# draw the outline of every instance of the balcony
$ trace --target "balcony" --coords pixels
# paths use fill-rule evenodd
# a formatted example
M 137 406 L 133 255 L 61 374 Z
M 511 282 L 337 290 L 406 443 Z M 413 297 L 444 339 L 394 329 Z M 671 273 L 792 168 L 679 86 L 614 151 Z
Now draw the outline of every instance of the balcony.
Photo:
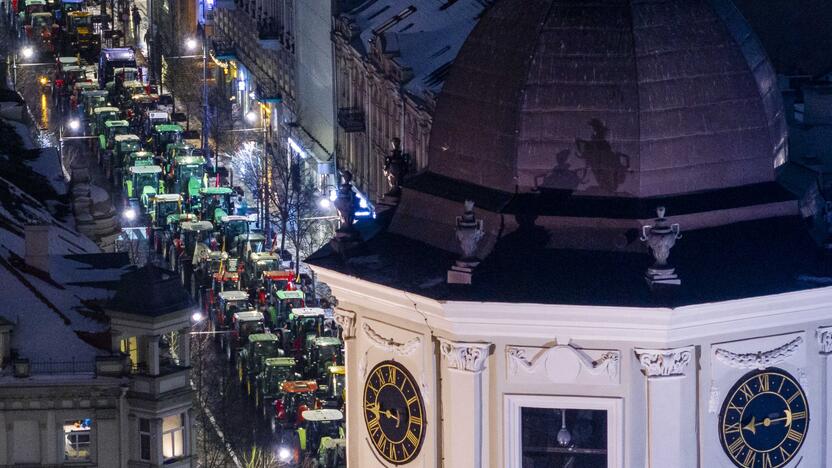
M 279 51 L 284 44 L 282 28 L 277 25 L 273 18 L 259 21 L 257 25 L 258 39 L 259 44 L 265 49 Z
M 236 8 L 236 3 L 238 3 L 234 0 L 215 0 L 214 5 L 215 5 L 215 9 L 220 9 L 235 10 Z
M 130 391 L 140 396 L 150 396 L 155 399 L 169 392 L 185 388 L 189 388 L 190 367 L 180 366 L 172 363 L 160 365 L 159 375 L 150 375 L 144 365 L 134 366 L 131 370 L 131 374 Z
M 364 112 L 360 109 L 356 107 L 352 107 L 348 108 L 339 108 L 337 117 L 339 126 L 347 133 L 365 132 L 365 125 Z
M 237 58 L 236 49 L 232 41 L 224 38 L 220 39 L 212 39 L 212 47 L 215 57 L 219 60 L 233 60 Z

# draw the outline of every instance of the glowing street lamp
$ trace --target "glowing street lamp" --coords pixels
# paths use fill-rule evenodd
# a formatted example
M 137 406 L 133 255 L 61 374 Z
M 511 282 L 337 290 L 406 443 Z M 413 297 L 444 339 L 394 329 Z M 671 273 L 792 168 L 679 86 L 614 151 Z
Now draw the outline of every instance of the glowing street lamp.
M 257 117 L 257 113 L 253 111 L 249 111 L 245 116 L 246 120 L 250 123 L 254 123 L 256 121 Z
M 195 50 L 198 44 L 195 38 L 188 38 L 185 43 L 187 50 L 191 51 Z
M 21 54 L 24 59 L 31 59 L 34 55 L 34 51 L 33 47 L 29 46 L 22 47 Z

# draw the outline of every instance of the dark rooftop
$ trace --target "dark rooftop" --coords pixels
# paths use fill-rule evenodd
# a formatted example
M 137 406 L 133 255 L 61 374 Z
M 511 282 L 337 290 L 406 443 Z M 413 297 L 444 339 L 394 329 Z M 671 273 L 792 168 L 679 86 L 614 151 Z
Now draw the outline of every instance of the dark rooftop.
M 157 317 L 192 307 L 194 303 L 192 298 L 182 286 L 178 275 L 174 272 L 148 264 L 141 268 L 123 275 L 115 295 L 107 308 L 117 311 L 150 317 Z
M 832 275 L 828 260 L 821 255 L 798 217 L 785 217 L 746 222 L 695 231 L 687 231 L 672 250 L 670 262 L 682 280 L 682 285 L 671 294 L 652 294 L 643 276 L 652 259 L 648 254 L 579 250 L 545 249 L 548 233 L 538 226 L 525 227 L 500 239 L 494 250 L 475 271 L 472 285 L 447 285 L 446 272 L 459 256 L 398 235 L 382 232 L 366 241 L 358 252 L 346 260 L 327 246 L 307 260 L 311 265 L 332 270 L 368 281 L 440 300 L 494 302 L 652 307 L 657 306 L 673 307 L 775 294 L 819 287 L 824 282 L 811 279 Z

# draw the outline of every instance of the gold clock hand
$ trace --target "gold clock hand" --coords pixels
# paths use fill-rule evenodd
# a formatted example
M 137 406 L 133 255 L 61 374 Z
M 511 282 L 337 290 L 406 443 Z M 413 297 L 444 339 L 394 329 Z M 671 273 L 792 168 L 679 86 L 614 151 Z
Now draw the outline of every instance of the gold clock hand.
M 751 420 L 747 425 L 743 426 L 743 429 L 747 430 L 752 433 L 756 435 L 756 426 L 755 421 L 756 421 L 754 416 L 752 416 Z
M 757 423 L 756 422 L 756 426 L 762 425 L 766 427 L 776 422 L 785 421 L 785 425 L 787 428 L 791 426 L 792 420 L 792 414 L 790 410 L 784 410 L 785 416 L 778 418 L 773 419 L 767 418 Z M 753 423 L 753 417 L 752 420 Z
M 380 408 L 380 404 L 376 402 L 377 403 L 372 403 L 368 405 L 365 405 L 365 409 L 373 414 L 374 418 L 375 419 L 379 419 L 380 413 L 381 413 Z

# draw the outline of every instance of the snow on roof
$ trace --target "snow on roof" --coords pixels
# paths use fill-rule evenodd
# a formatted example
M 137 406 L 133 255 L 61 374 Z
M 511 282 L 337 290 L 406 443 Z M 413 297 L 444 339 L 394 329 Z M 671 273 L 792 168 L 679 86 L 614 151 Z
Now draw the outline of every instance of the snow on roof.
M 366 55 L 371 41 L 381 36 L 386 51 L 395 54 L 394 59 L 403 66 L 411 69 L 413 76 L 404 86 L 407 92 L 419 96 L 427 92 L 435 94 L 441 89 L 447 69 L 456 56 L 467 36 L 476 24 L 481 13 L 489 2 L 485 0 L 462 0 L 455 2 L 438 2 L 434 0 L 369 0 L 347 14 L 360 29 L 361 52 Z

